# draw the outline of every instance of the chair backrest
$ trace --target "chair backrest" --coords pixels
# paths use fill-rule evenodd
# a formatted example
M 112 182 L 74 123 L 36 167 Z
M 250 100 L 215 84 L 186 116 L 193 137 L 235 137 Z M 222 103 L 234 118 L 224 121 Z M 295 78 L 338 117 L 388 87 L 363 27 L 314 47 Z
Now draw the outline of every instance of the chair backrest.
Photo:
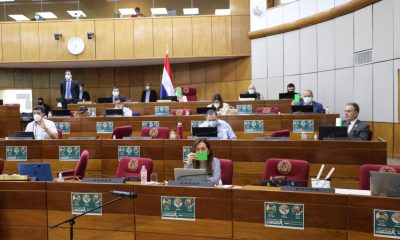
M 63 136 L 62 130 L 58 129 L 57 128 L 57 133 L 58 139 L 62 139 L 62 135 Z
M 271 133 L 271 137 L 290 137 L 290 130 L 284 129 L 286 130 L 280 130 L 274 131 Z
M 299 180 L 299 185 L 306 187 L 308 182 L 309 172 L 309 163 L 304 160 L 287 159 L 279 158 L 270 158 L 266 160 L 265 165 L 263 180 L 269 180 L 273 177 L 281 176 L 287 179 L 295 180 Z
M 183 108 L 185 109 L 171 109 L 170 111 L 171 115 L 175 115 L 179 116 L 184 115 L 191 115 L 191 109 Z
M 359 188 L 362 190 L 370 190 L 370 174 L 368 174 L 372 171 L 386 172 L 393 173 L 400 173 L 400 165 L 391 165 L 371 164 L 364 164 L 360 166 L 359 181 Z
M 370 130 L 369 129 L 368 141 L 371 141 L 373 136 L 373 132 Z
M 188 101 L 197 101 L 197 98 L 196 93 L 197 91 L 196 87 L 190 86 L 184 86 L 180 87 L 182 88 L 183 95 L 185 95 L 186 96 Z
M 141 136 L 144 137 L 148 137 L 150 136 L 155 139 L 169 139 L 169 135 L 170 131 L 169 128 L 165 127 L 158 127 L 156 128 L 143 128 L 141 131 Z
M 230 185 L 232 184 L 233 170 L 233 164 L 232 160 L 228 159 L 218 159 L 220 160 L 221 172 L 221 179 L 223 184 L 228 185 L 226 184 Z
M 141 158 L 123 157 L 119 162 L 116 174 L 116 177 L 136 177 L 140 178 L 140 174 L 143 164 L 146 168 L 147 172 L 147 177 L 148 181 L 150 180 L 150 176 L 153 170 L 153 163 L 152 159 L 148 158 Z
M 4 169 L 4 163 L 5 163 L 4 159 L 1 159 L 0 157 L 0 174 L 2 174 Z
M 111 138 L 114 138 L 114 135 L 116 139 L 122 139 L 124 137 L 130 137 L 132 133 L 133 129 L 131 126 L 119 126 L 114 128 L 113 131 Z
M 278 114 L 280 111 L 279 107 L 259 107 L 256 109 L 256 113 L 261 114 Z
M 89 156 L 89 151 L 87 150 L 83 150 L 82 155 L 81 153 L 80 159 L 75 169 L 74 176 L 80 179 L 84 178 L 88 162 Z

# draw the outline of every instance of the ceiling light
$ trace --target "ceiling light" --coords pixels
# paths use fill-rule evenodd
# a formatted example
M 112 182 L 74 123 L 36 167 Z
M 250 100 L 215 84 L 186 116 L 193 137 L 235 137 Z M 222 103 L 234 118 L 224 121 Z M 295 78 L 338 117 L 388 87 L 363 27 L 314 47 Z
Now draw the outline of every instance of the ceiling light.
M 152 14 L 153 15 L 167 15 L 168 13 L 166 8 L 152 8 L 150 9 Z
M 199 8 L 183 8 L 183 11 L 184 15 L 198 15 L 199 13 Z
M 56 19 L 57 17 L 54 13 L 50 12 L 37 12 L 36 14 L 45 19 Z
M 136 12 L 134 8 L 122 8 L 118 9 L 121 15 L 136 15 Z
M 83 11 L 79 10 L 67 10 L 67 13 L 71 16 L 75 18 L 87 17 L 86 16 L 86 15 Z
M 231 9 L 215 9 L 215 15 L 220 15 L 218 16 L 226 15 L 230 15 L 231 13 Z
M 24 15 L 22 14 L 15 14 L 11 15 L 8 15 L 8 16 L 16 21 L 30 21 L 30 19 Z

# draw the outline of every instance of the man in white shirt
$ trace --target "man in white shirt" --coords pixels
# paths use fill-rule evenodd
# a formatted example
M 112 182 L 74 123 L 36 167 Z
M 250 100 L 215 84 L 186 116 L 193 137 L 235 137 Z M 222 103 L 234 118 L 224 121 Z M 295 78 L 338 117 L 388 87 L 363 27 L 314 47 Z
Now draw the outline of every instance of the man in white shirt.
M 371 133 L 369 129 L 369 125 L 367 125 L 358 120 L 359 110 L 359 105 L 356 103 L 348 103 L 345 108 L 345 119 L 342 124 L 343 126 L 347 126 L 348 128 L 348 137 L 351 138 L 358 138 L 361 140 L 369 140 L 370 138 Z
M 41 106 L 38 105 L 33 108 L 33 113 L 34 121 L 30 122 L 27 126 L 25 132 L 33 132 L 35 139 L 39 140 L 48 139 L 57 139 L 58 136 L 56 127 L 53 121 L 48 120 L 44 118 L 45 114 L 45 109 Z
M 114 101 L 115 107 L 115 109 L 122 109 L 123 111 L 123 116 L 126 117 L 131 117 L 132 115 L 132 110 L 126 107 L 124 107 L 124 103 L 121 99 L 117 97 L 117 99 L 116 97 Z
M 217 119 L 217 113 L 215 110 L 211 109 L 207 111 L 206 117 L 206 121 L 199 125 L 199 127 L 217 127 L 218 134 L 218 138 L 220 139 L 227 140 L 233 140 L 237 139 L 236 135 L 234 134 L 233 130 L 230 125 L 226 121 Z

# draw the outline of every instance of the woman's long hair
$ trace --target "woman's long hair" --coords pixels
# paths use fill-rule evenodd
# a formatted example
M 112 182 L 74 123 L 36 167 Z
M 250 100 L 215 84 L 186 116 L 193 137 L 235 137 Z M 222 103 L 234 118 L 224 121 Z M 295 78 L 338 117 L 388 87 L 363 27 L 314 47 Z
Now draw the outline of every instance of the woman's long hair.
M 208 151 L 208 156 L 206 164 L 206 172 L 208 175 L 212 175 L 212 170 L 213 172 L 212 165 L 213 159 L 214 157 L 213 152 L 211 148 L 211 146 L 208 140 L 204 138 L 198 138 L 194 143 L 192 149 L 193 152 L 196 152 L 196 149 L 197 145 L 203 142 L 207 146 L 209 153 Z M 193 160 L 193 168 L 197 169 L 200 168 L 200 161 L 195 160 L 194 162 Z
M 224 104 L 222 97 L 219 93 L 215 93 L 212 97 L 212 103 L 213 105 L 214 101 L 218 100 L 220 104 L 218 108 L 217 107 L 217 111 L 221 109 L 223 106 L 223 102 Z

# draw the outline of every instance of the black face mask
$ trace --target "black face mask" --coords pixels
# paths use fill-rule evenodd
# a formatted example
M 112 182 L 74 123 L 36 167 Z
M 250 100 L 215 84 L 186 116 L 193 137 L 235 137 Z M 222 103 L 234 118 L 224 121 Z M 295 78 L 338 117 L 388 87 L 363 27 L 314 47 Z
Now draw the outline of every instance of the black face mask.
M 43 102 L 38 102 L 38 105 L 43 105 Z
M 289 90 L 286 92 L 290 93 L 294 93 L 294 90 Z

